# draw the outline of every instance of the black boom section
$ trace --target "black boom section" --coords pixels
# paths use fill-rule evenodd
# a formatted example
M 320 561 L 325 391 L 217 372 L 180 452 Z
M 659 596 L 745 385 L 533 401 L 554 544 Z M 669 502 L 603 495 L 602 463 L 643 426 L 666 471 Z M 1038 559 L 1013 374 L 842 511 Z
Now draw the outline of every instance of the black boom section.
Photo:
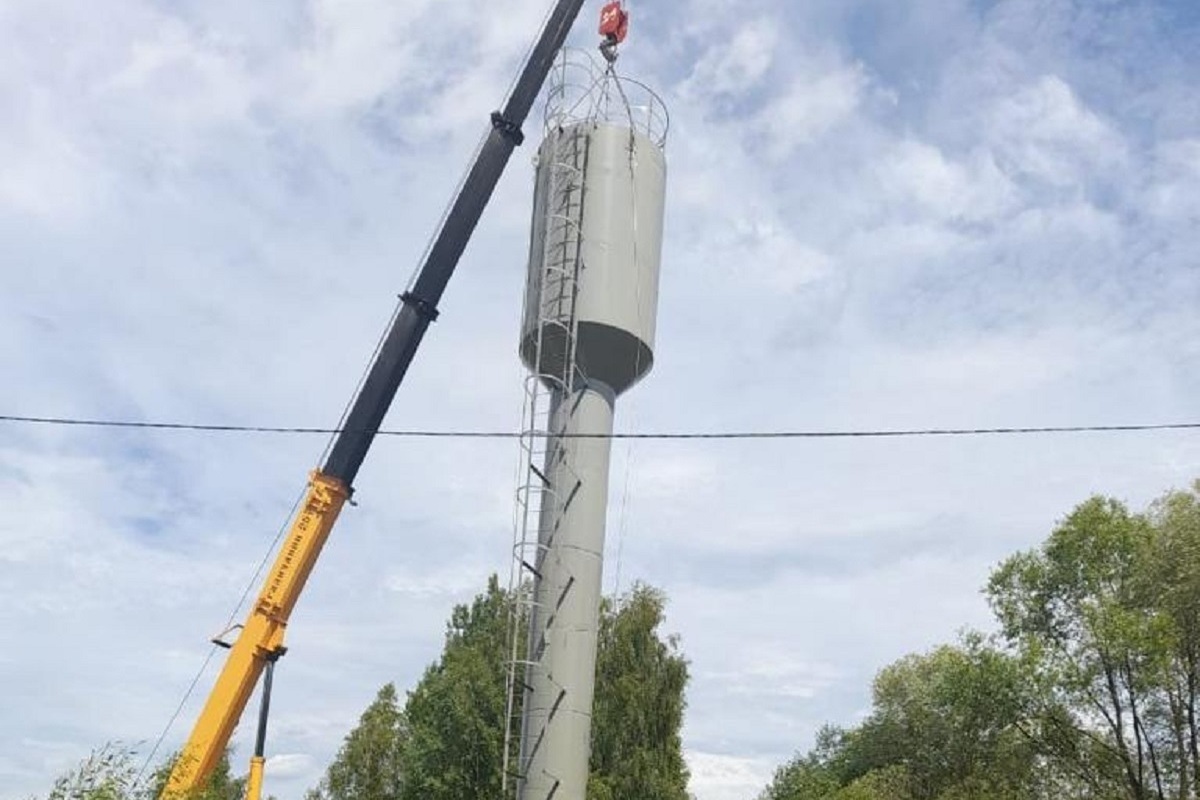
M 437 305 L 514 149 L 523 139 L 521 129 L 585 0 L 559 0 L 541 33 L 503 110 L 492 114 L 492 128 L 435 239 L 411 291 L 403 295 L 403 303 L 370 370 L 323 467 L 324 474 L 341 480 L 350 488 L 429 324 L 437 317 Z

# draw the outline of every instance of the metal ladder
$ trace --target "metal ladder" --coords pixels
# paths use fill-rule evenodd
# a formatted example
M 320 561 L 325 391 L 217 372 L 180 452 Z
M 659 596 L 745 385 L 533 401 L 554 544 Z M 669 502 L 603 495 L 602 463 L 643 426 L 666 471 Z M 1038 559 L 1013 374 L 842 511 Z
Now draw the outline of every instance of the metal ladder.
M 541 668 L 541 643 L 532 641 L 530 627 L 537 604 L 536 594 L 542 563 L 571 495 L 578 490 L 579 480 L 567 460 L 567 452 L 556 444 L 564 429 L 555 426 L 555 398 L 566 401 L 580 377 L 576 361 L 577 303 L 582 265 L 582 223 L 590 123 L 551 128 L 545 205 L 534 225 L 542 225 L 542 269 L 534 290 L 527 294 L 525 320 L 529 320 L 529 305 L 536 303 L 534 369 L 526 378 L 511 566 L 509 583 L 510 617 L 502 780 L 502 797 L 517 798 L 534 750 L 520 754 L 522 710 L 530 690 L 529 675 Z M 552 486 L 550 476 L 557 470 L 576 486 Z M 545 731 L 525 731 L 538 744 Z M 540 531 L 546 525 L 550 539 L 540 543 Z M 561 411 L 556 415 L 561 425 L 565 418 Z

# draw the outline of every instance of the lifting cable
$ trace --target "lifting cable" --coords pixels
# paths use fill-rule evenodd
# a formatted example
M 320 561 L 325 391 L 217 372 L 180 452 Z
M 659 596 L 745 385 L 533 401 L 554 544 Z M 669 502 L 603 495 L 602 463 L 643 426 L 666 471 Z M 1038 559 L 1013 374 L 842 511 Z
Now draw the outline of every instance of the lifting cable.
M 636 313 L 639 329 L 644 329 L 645 325 L 640 276 L 638 210 L 637 154 L 636 123 L 633 110 L 616 69 L 616 51 L 608 62 L 605 75 L 605 83 L 610 77 L 623 104 L 629 127 L 628 162 L 630 186 L 632 247 L 633 264 L 635 277 L 634 284 Z M 624 551 L 629 528 L 630 508 L 630 491 L 635 465 L 635 440 L 626 440 L 624 470 L 618 518 L 613 588 L 611 603 L 614 611 L 619 609 L 621 598 L 621 582 Z M 636 347 L 634 375 L 640 374 L 643 351 L 641 347 Z M 651 135 L 650 125 L 652 110 L 647 109 L 647 137 Z M 637 405 L 633 404 L 632 410 L 633 424 L 637 427 Z M 652 109 L 653 98 L 648 101 Z

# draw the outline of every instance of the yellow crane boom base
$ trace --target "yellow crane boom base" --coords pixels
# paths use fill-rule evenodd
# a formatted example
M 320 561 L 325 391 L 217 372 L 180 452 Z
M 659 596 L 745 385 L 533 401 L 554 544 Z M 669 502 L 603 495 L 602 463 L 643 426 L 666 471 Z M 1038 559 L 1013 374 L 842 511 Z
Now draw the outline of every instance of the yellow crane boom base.
M 189 738 L 172 770 L 163 794 L 164 800 L 180 800 L 202 785 L 219 761 L 268 660 L 281 654 L 288 619 L 335 522 L 350 493 L 342 481 L 315 471 L 311 475 L 306 496 L 258 596 L 229 652 L 227 659 Z

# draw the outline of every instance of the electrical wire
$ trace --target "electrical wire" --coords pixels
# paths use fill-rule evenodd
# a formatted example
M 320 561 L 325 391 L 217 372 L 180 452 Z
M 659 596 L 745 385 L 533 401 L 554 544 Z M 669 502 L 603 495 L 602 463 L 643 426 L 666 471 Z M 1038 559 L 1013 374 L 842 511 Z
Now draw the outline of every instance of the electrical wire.
M 688 440 L 766 440 L 898 438 L 1132 432 L 1200 430 L 1200 422 L 1132 424 L 980 427 L 945 427 L 894 429 L 788 430 L 705 431 L 586 433 L 564 434 L 570 438 L 667 441 Z M 121 429 L 232 433 L 329 435 L 351 432 L 344 428 L 218 424 L 208 424 L 14 415 L 0 415 L 0 423 L 27 424 Z M 523 434 L 519 431 L 431 429 L 386 430 L 378 430 L 377 435 L 401 438 L 518 439 L 525 435 L 538 435 L 531 432 Z M 557 434 L 545 433 L 540 435 L 561 437 Z

